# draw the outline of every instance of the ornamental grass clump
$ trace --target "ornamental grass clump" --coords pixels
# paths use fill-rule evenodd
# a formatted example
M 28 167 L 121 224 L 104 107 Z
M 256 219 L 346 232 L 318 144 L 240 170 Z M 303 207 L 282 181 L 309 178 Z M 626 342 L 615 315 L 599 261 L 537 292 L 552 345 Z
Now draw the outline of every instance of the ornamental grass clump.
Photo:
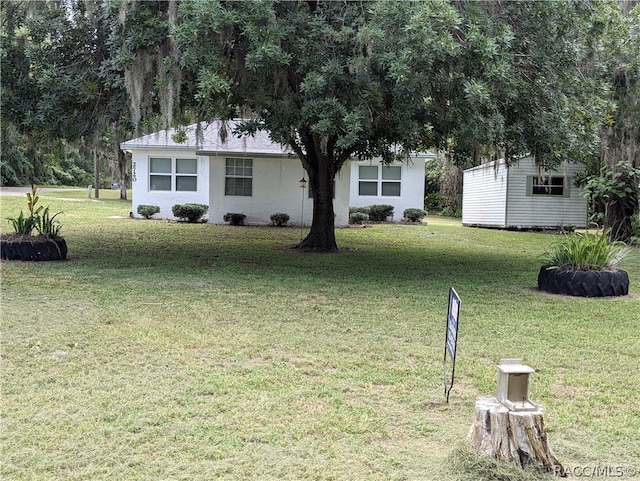
M 550 249 L 545 253 L 547 269 L 555 269 L 581 271 L 595 271 L 611 269 L 627 254 L 629 249 L 625 243 L 616 241 L 609 241 L 608 231 L 604 230 L 599 233 L 579 232 L 565 235 L 551 244 Z

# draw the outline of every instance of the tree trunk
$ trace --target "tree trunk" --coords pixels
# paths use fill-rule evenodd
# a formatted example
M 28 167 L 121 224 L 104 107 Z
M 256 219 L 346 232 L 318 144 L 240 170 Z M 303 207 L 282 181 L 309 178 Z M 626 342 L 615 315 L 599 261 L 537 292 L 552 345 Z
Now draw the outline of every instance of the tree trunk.
M 94 147 L 93 151 L 94 165 L 94 186 L 95 194 L 94 196 L 97 200 L 99 197 L 99 161 L 96 148 Z
M 550 448 L 546 436 L 542 409 L 531 411 L 512 411 L 502 404 L 495 398 L 478 398 L 476 401 L 474 421 L 469 433 L 468 438 L 473 448 L 502 461 L 512 461 L 521 467 L 532 465 L 544 471 L 554 473 L 562 472 L 562 467 Z
M 120 200 L 127 200 L 127 186 L 126 181 L 127 159 L 126 154 L 122 150 L 118 149 L 118 168 L 119 174 L 120 196 Z
M 321 159 L 318 163 L 320 167 L 316 170 L 306 169 L 309 176 L 309 186 L 313 195 L 313 217 L 311 227 L 307 237 L 294 247 L 302 249 L 320 251 L 333 252 L 338 250 L 335 234 L 335 218 L 333 202 L 335 189 L 334 185 L 335 175 L 332 169 L 326 167 L 323 163 L 329 163 L 329 159 Z

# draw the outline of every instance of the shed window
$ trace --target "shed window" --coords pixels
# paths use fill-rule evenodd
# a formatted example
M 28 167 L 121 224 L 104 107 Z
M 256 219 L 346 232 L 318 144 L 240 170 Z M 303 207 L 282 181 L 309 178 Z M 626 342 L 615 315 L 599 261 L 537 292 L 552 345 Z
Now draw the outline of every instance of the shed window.
M 545 177 L 543 176 L 533 176 L 531 181 L 532 181 L 531 191 L 532 195 L 548 195 L 561 196 L 565 195 L 565 181 L 564 177 L 556 176 Z

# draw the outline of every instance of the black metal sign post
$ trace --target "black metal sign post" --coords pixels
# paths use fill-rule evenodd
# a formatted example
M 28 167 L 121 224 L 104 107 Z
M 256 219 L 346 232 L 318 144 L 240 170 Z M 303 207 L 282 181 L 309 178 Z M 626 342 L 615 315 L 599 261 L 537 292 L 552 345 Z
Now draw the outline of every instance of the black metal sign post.
M 444 392 L 447 404 L 449 400 L 449 395 L 453 384 L 455 372 L 455 365 L 459 320 L 459 315 L 461 304 L 461 300 L 454 288 L 450 287 L 446 334 L 443 362 L 444 382 Z M 450 385 L 447 380 L 447 351 L 451 359 L 452 367 L 451 380 Z

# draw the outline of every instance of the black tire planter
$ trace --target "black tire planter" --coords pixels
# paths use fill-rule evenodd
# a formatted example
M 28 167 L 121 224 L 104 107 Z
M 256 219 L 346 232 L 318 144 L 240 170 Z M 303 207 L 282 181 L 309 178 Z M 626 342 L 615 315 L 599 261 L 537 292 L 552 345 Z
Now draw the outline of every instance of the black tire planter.
M 64 238 L 54 238 L 19 236 L 9 236 L 0 240 L 0 257 L 4 260 L 37 261 L 47 261 L 66 260 L 67 256 L 67 246 Z
M 626 271 L 618 269 L 595 271 L 580 271 L 549 268 L 542 266 L 538 276 L 538 288 L 550 293 L 584 297 L 599 297 L 620 296 L 627 295 L 629 290 L 629 277 Z

